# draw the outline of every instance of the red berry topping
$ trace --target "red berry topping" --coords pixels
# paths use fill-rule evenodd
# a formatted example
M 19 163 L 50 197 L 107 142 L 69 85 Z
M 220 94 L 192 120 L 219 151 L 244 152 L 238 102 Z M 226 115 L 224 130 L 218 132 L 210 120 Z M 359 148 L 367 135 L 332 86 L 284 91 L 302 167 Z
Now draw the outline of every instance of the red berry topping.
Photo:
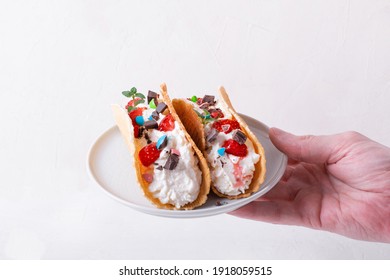
M 157 149 L 156 145 L 157 144 L 153 142 L 148 145 L 144 146 L 139 152 L 139 158 L 142 164 L 143 165 L 147 167 L 148 166 L 152 164 L 159 158 L 161 151 Z
M 145 109 L 144 107 L 139 107 L 141 108 L 137 108 L 133 110 L 129 113 L 129 117 L 131 118 L 132 122 L 133 125 L 137 125 L 136 124 L 135 118 L 138 116 L 142 116 L 142 114 Z
M 138 97 L 135 97 L 135 98 L 129 101 L 125 108 L 128 109 L 129 106 L 134 107 L 134 102 L 142 99 Z
M 133 126 L 134 130 L 134 136 L 135 138 L 139 138 L 140 137 L 139 133 L 139 129 L 140 130 L 138 125 L 137 124 Z
M 220 120 L 213 123 L 213 128 L 217 129 L 218 131 L 223 132 L 226 134 L 231 132 L 232 130 L 237 129 L 241 129 L 240 125 L 239 124 L 236 120 L 226 119 L 222 119 L 224 120 Z
M 210 114 L 212 118 L 216 119 L 217 118 L 219 117 L 219 113 L 216 111 L 215 111 Z
M 158 127 L 158 130 L 166 132 L 167 131 L 172 131 L 174 129 L 175 125 L 174 120 L 171 114 L 167 114 L 160 123 Z
M 129 118 L 130 116 L 134 129 L 134 137 L 137 138 L 139 137 L 139 126 L 136 122 L 135 119 L 137 116 L 142 116 L 142 114 L 145 109 L 144 107 L 140 107 L 133 110 L 129 113 Z
M 210 114 L 212 118 L 216 119 L 217 118 L 223 118 L 224 116 L 224 115 L 221 110 L 218 110 L 214 111 Z
M 247 147 L 245 144 L 240 144 L 236 141 L 232 139 L 230 139 L 225 141 L 222 147 L 224 147 L 226 153 L 231 154 L 235 156 L 241 157 L 245 157 L 246 156 L 248 152 Z

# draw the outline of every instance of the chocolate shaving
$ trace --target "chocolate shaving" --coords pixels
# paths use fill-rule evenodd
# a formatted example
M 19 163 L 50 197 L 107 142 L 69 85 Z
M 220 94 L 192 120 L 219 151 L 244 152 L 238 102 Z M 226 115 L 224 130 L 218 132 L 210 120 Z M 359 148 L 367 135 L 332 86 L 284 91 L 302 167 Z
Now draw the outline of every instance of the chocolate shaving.
M 147 129 L 154 129 L 158 127 L 158 123 L 154 120 L 147 120 L 149 121 L 145 121 L 144 126 Z
M 215 129 L 212 129 L 209 133 L 206 138 L 206 141 L 209 143 L 211 143 L 216 140 L 218 133 L 219 132 Z
M 203 103 L 199 106 L 199 108 L 204 109 L 208 109 L 209 107 L 209 103 L 205 103 L 207 102 Z
M 203 103 L 209 103 L 210 105 L 214 105 L 214 102 L 215 96 L 211 95 L 205 95 L 202 100 Z
M 151 141 L 148 133 L 143 126 L 142 128 L 144 132 L 143 133 L 144 137 L 147 141 L 147 144 L 149 144 L 153 142 Z
M 155 111 L 153 111 L 151 116 L 152 116 L 153 119 L 157 121 L 158 119 L 159 121 L 159 113 Z
M 157 107 L 158 103 L 158 99 L 157 101 L 158 94 L 155 92 L 149 90 L 148 92 L 147 99 L 148 105 L 153 98 L 154 100 L 154 102 Z
M 240 144 L 241 145 L 245 143 L 247 138 L 247 137 L 242 131 L 237 129 L 237 130 L 234 131 L 232 136 L 233 140 L 234 140 Z
M 167 105 L 163 102 L 162 102 L 158 104 L 156 110 L 156 112 L 160 114 L 160 113 L 164 112 L 164 111 L 167 107 Z
M 141 138 L 142 137 L 145 130 L 144 127 L 140 126 L 142 127 L 139 127 L 137 138 Z
M 163 168 L 160 164 L 157 168 L 156 166 L 156 169 L 161 171 L 162 169 L 163 171 Z
M 179 160 L 179 156 L 178 156 L 175 154 L 170 154 L 164 166 L 164 169 L 172 170 L 176 168 L 178 164 Z

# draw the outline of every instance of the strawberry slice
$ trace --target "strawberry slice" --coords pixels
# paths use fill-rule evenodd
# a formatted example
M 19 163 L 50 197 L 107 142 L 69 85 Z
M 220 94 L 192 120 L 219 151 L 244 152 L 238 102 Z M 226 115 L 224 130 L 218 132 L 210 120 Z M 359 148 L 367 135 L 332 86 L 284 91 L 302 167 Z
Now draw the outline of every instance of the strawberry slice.
M 248 153 L 247 146 L 244 144 L 240 144 L 236 141 L 232 139 L 227 139 L 222 146 L 223 147 L 225 148 L 225 152 L 232 155 L 240 157 L 245 157 Z
M 138 125 L 135 125 L 133 126 L 134 130 L 134 136 L 135 138 L 139 138 L 141 136 L 139 135 L 140 131 L 139 133 L 140 130 Z
M 145 109 L 144 107 L 140 107 L 133 110 L 129 113 L 129 118 L 130 116 L 134 129 L 134 137 L 137 138 L 139 137 L 139 126 L 136 122 L 135 120 L 137 116 L 142 116 L 142 114 Z
M 153 142 L 148 145 L 144 146 L 139 152 L 138 156 L 143 166 L 147 167 L 148 166 L 152 164 L 159 158 L 161 151 L 157 149 L 156 145 L 157 144 Z
M 160 131 L 164 131 L 164 132 L 168 131 L 172 131 L 174 129 L 175 125 L 174 120 L 171 114 L 169 114 L 164 117 L 164 118 L 160 123 L 158 127 L 159 132 Z
M 219 132 L 223 132 L 226 134 L 230 133 L 232 130 L 237 129 L 241 129 L 240 125 L 239 124 L 236 120 L 227 119 L 223 119 L 213 123 L 213 128 L 217 129 Z
M 133 126 L 134 125 L 136 125 L 136 121 L 135 120 L 137 116 L 142 116 L 143 112 L 145 109 L 145 107 L 139 107 L 141 108 L 137 108 L 133 110 L 129 113 L 129 117 L 131 118 Z
M 212 118 L 216 119 L 219 118 L 223 118 L 224 116 L 224 115 L 221 110 L 216 110 L 214 111 L 210 114 Z

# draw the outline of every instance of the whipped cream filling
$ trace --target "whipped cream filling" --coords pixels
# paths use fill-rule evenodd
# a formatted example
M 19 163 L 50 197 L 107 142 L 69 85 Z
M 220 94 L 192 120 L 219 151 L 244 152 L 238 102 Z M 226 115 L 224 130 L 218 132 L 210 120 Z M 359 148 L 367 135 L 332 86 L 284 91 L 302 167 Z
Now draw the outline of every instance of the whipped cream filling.
M 232 138 L 233 131 L 227 134 L 222 132 L 218 133 L 216 140 L 211 143 L 206 141 L 206 158 L 210 168 L 212 181 L 215 188 L 220 192 L 226 195 L 234 196 L 245 192 L 245 190 L 249 188 L 249 186 L 252 181 L 255 168 L 255 164 L 260 160 L 260 155 L 255 152 L 252 142 L 248 138 L 245 143 L 249 153 L 244 157 L 239 157 L 229 154 L 219 155 L 218 151 L 223 145 L 225 141 Z M 216 120 L 228 119 L 232 119 L 233 117 L 223 101 L 217 100 L 214 106 L 221 109 L 225 117 Z M 204 131 L 206 136 L 210 133 L 214 120 L 204 124 Z M 187 100 L 200 115 L 204 112 L 197 103 Z
M 219 133 L 215 141 L 211 143 L 207 143 L 207 160 L 211 168 L 211 175 L 214 186 L 222 193 L 228 195 L 238 195 L 245 192 L 246 189 L 248 189 L 253 177 L 253 174 L 255 170 L 255 165 L 259 160 L 261 156 L 255 153 L 253 145 L 251 141 L 247 139 L 245 143 L 248 149 L 248 154 L 244 157 L 239 157 L 225 153 L 222 157 L 217 152 L 222 146 L 225 141 L 232 138 L 233 131 L 227 134 L 223 133 Z M 212 128 L 212 122 L 204 126 L 206 136 Z
M 156 142 L 161 136 L 166 135 L 168 139 L 167 146 L 161 151 L 160 156 L 155 163 L 156 165 L 164 166 L 169 156 L 170 151 L 172 148 L 178 150 L 180 153 L 179 162 L 175 169 L 171 170 L 154 168 L 153 181 L 149 184 L 149 189 L 157 199 L 158 198 L 162 204 L 171 204 L 178 208 L 188 203 L 195 201 L 198 196 L 202 179 L 201 171 L 198 165 L 198 160 L 191 145 L 187 140 L 184 133 L 180 128 L 178 123 L 175 120 L 175 128 L 171 131 L 162 132 L 156 129 L 152 129 L 148 130 L 149 137 L 152 142 Z M 154 110 L 149 108 L 148 108 L 142 112 L 145 120 L 149 118 Z M 164 117 L 161 113 L 159 120 L 156 122 L 160 123 Z M 144 138 L 145 144 L 146 146 L 146 141 Z

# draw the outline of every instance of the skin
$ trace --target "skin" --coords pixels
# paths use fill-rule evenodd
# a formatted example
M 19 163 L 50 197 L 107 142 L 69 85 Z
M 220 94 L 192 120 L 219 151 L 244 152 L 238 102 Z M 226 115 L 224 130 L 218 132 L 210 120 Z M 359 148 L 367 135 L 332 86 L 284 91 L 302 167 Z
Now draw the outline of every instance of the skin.
M 289 160 L 288 166 L 282 179 L 271 191 L 261 198 L 229 214 L 239 217 L 272 223 L 303 226 L 315 229 L 329 231 L 355 239 L 384 242 L 390 242 L 390 149 L 356 132 L 347 132 L 339 134 L 326 136 L 296 136 L 273 127 L 270 131 L 270 138 L 274 145 L 288 156 Z

